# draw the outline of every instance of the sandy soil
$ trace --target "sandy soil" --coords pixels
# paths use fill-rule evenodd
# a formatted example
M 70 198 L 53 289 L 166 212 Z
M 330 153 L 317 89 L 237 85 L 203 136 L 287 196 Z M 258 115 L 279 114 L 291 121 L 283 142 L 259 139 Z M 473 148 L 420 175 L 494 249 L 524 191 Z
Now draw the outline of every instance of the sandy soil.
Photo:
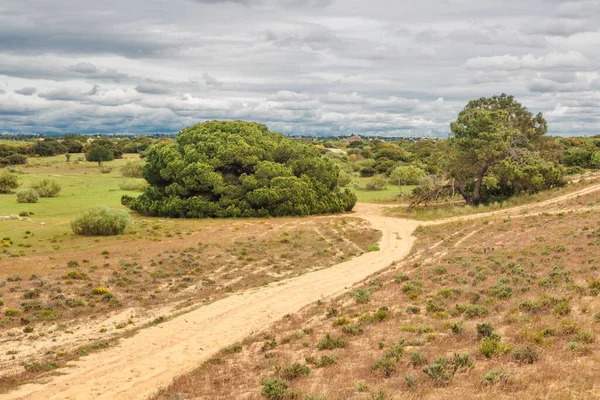
M 92 354 L 72 363 L 70 368 L 61 370 L 62 375 L 49 377 L 46 382 L 25 385 L 2 397 L 8 399 L 145 399 L 161 386 L 166 385 L 175 377 L 192 369 L 224 347 L 253 333 L 265 329 L 269 324 L 322 298 L 338 295 L 356 283 L 408 255 L 414 241 L 411 233 L 420 225 L 448 223 L 500 215 L 515 215 L 600 190 L 600 185 L 594 185 L 574 193 L 537 203 L 494 212 L 456 217 L 425 223 L 409 220 L 381 216 L 381 206 L 358 204 L 355 209 L 355 216 L 365 218 L 374 228 L 382 231 L 380 251 L 368 253 L 349 261 L 295 278 L 232 296 L 172 319 L 160 325 L 143 330 L 133 337 L 122 339 L 119 345 L 106 351 Z

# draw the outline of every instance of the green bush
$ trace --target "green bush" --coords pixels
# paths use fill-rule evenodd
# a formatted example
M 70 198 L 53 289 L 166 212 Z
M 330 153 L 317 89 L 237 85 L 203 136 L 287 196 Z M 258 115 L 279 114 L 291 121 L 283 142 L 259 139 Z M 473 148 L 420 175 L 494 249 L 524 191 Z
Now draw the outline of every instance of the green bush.
M 386 189 L 387 181 L 384 177 L 378 176 L 376 176 L 366 183 L 366 189 L 370 191 L 379 191 L 384 190 Z
M 12 165 L 25 164 L 27 163 L 27 158 L 25 155 L 16 153 L 7 157 L 8 162 Z
M 517 350 L 513 353 L 514 358 L 518 361 L 525 364 L 532 364 L 537 361 L 539 357 L 537 352 L 533 349 L 528 346 L 524 348 Z
M 16 194 L 17 202 L 20 203 L 36 203 L 39 199 L 40 197 L 38 193 L 35 189 L 29 188 L 25 188 L 17 191 Z
M 298 363 L 295 363 L 290 366 L 285 368 L 281 372 L 281 378 L 290 380 L 297 379 L 304 375 L 309 375 L 311 369 L 306 365 Z
M 11 192 L 19 186 L 18 176 L 14 174 L 7 170 L 4 170 L 0 175 L 0 193 L 13 193 Z
M 38 181 L 30 186 L 38 192 L 40 197 L 54 197 L 58 196 L 58 195 L 61 190 L 61 186 L 57 181 L 49 179 L 43 179 Z
M 150 185 L 140 197 L 122 196 L 122 204 L 145 215 L 171 217 L 203 218 L 208 217 L 259 217 L 340 213 L 351 210 L 356 202 L 356 196 L 348 189 L 341 191 L 338 187 L 339 169 L 332 161 L 321 156 L 315 146 L 287 138 L 282 134 L 270 132 L 265 125 L 238 121 L 211 121 L 184 129 L 178 136 L 176 142 L 157 144 L 148 150 L 142 174 Z
M 82 211 L 71 223 L 71 228 L 75 234 L 89 236 L 105 236 L 122 234 L 127 227 L 131 222 L 130 216 L 125 211 L 111 209 L 104 206 L 98 206 Z
M 291 393 L 288 389 L 288 384 L 283 381 L 281 381 L 274 379 L 269 379 L 264 382 L 261 394 L 264 398 L 271 400 L 283 400 L 290 397 Z
M 124 177 L 137 178 L 143 178 L 142 173 L 142 169 L 144 165 L 144 161 L 127 161 L 127 163 L 121 166 L 119 169 L 121 173 Z
M 140 181 L 132 180 L 133 181 L 129 181 L 123 182 L 119 184 L 119 188 L 122 190 L 129 191 L 142 191 L 148 187 L 148 183 L 144 181 Z
M 340 338 L 336 338 L 332 337 L 329 333 L 327 333 L 325 338 L 320 341 L 317 345 L 318 350 L 332 350 L 336 348 L 344 348 L 346 345 L 346 341 Z

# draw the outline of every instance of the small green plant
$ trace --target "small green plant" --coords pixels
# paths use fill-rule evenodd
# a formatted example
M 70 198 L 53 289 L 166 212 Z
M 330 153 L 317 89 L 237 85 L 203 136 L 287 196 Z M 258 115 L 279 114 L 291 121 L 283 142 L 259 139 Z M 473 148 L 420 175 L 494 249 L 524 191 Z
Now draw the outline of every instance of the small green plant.
M 479 350 L 485 357 L 490 358 L 496 355 L 506 353 L 509 349 L 507 346 L 501 343 L 500 339 L 497 337 L 484 337 L 479 346 Z
M 462 334 L 463 332 L 463 321 L 459 321 L 451 324 L 450 327 L 451 331 L 455 334 Z
M 12 193 L 13 190 L 19 187 L 19 183 L 17 175 L 10 172 L 10 171 L 6 169 L 0 173 L 0 193 L 4 194 L 8 193 Z
M 238 343 L 236 343 L 223 349 L 222 352 L 224 354 L 229 354 L 238 353 L 242 351 L 243 349 L 242 345 Z
M 494 332 L 494 331 L 493 327 L 491 323 L 482 323 L 476 325 L 476 329 L 478 334 L 478 338 L 480 339 L 482 338 L 491 337 Z
M 571 311 L 571 308 L 569 300 L 565 298 L 561 299 L 560 299 L 559 303 L 556 305 L 553 312 L 557 315 L 560 316 L 564 316 L 568 315 Z
M 93 294 L 98 295 L 102 295 L 111 294 L 111 290 L 109 288 L 105 287 L 97 287 L 92 290 L 92 292 Z
M 271 400 L 283 400 L 290 397 L 291 393 L 288 389 L 288 384 L 282 381 L 275 379 L 269 379 L 264 382 L 261 392 L 261 395 L 265 398 Z
M 337 361 L 337 356 L 333 356 L 324 355 L 319 358 L 315 357 L 317 356 L 306 356 L 305 361 L 309 364 L 311 364 L 318 368 L 321 368 L 326 366 L 335 364 Z
M 4 315 L 10 317 L 17 316 L 19 313 L 20 315 L 20 310 L 12 308 L 8 308 L 4 310 Z
M 367 248 L 367 252 L 369 252 L 380 251 L 380 247 L 376 244 L 374 245 L 372 245 Z
M 364 392 L 368 391 L 368 385 L 365 381 L 361 380 L 360 380 L 356 382 L 355 387 L 357 392 Z
M 424 365 L 427 364 L 427 359 L 419 352 L 412 352 L 411 355 L 410 362 L 413 367 L 419 367 Z
M 415 314 L 419 314 L 420 312 L 420 307 L 413 305 L 409 306 L 408 306 L 406 310 L 408 313 Z
M 21 189 L 16 192 L 16 198 L 18 203 L 37 203 L 40 197 L 38 193 L 35 189 L 29 188 L 23 188 L 25 189 Z
M 359 335 L 363 333 L 364 329 L 361 325 L 349 324 L 348 325 L 344 325 L 342 328 L 342 332 L 349 335 Z
M 86 210 L 79 214 L 71 223 L 71 228 L 75 234 L 89 236 L 106 236 L 122 234 L 131 223 L 131 219 L 125 211 L 111 209 L 103 206 L 98 206 Z
M 468 355 L 454 354 L 453 358 L 439 358 L 429 365 L 423 367 L 422 371 L 431 378 L 432 382 L 436 385 L 442 386 L 448 384 L 452 379 L 455 373 L 467 370 L 473 368 L 473 364 L 470 360 Z
M 367 289 L 359 289 L 352 293 L 352 298 L 359 304 L 364 304 L 369 302 L 370 298 L 370 291 Z
M 527 347 L 514 351 L 513 355 L 516 360 L 523 364 L 533 364 L 538 360 L 539 356 L 537 352 L 533 349 L 528 346 Z
M 499 382 L 508 380 L 509 376 L 508 374 L 501 370 L 491 370 L 484 374 L 481 379 L 483 383 L 488 384 L 494 384 Z
M 415 388 L 417 384 L 416 378 L 412 375 L 406 375 L 405 378 L 405 384 L 410 388 Z
M 262 351 L 265 352 L 269 350 L 271 350 L 277 347 L 277 342 L 275 339 L 271 339 L 264 342 L 261 348 Z
M 344 348 L 346 345 L 346 341 L 340 338 L 337 338 L 333 337 L 328 333 L 327 333 L 324 339 L 321 340 L 317 345 L 317 349 L 320 350 L 332 350 L 336 348 Z
M 298 363 L 295 363 L 290 366 L 285 368 L 281 372 L 281 376 L 283 379 L 292 380 L 297 379 L 303 376 L 306 376 L 310 374 L 310 368 L 306 365 Z

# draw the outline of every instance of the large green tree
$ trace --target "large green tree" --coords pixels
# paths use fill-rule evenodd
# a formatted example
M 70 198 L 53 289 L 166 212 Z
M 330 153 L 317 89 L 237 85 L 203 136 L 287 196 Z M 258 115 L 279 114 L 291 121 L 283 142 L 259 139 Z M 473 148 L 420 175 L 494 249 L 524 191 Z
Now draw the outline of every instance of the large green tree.
M 287 138 L 283 135 L 269 131 L 265 125 L 240 121 L 210 121 L 187 128 L 180 132 L 175 142 L 155 145 L 149 149 L 142 173 L 150 185 L 142 195 L 136 198 L 124 196 L 121 203 L 145 215 L 176 217 L 246 217 L 300 215 L 338 213 L 351 210 L 356 202 L 356 196 L 347 189 L 342 192 L 338 187 L 339 169 L 329 160 L 321 156 L 314 146 Z
M 562 173 L 556 162 L 556 147 L 553 140 L 546 136 L 547 124 L 542 114 L 533 115 L 510 95 L 502 95 L 470 101 L 460 113 L 456 121 L 451 123 L 451 133 L 448 141 L 449 147 L 448 160 L 446 168 L 454 186 L 469 205 L 478 205 L 482 200 L 486 200 L 496 195 L 507 197 L 519 191 L 535 191 L 561 183 Z

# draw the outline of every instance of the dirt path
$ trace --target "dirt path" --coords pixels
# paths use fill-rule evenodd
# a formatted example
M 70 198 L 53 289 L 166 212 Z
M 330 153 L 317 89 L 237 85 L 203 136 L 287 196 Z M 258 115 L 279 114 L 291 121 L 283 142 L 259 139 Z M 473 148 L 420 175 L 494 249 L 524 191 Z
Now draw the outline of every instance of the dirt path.
M 376 272 L 405 257 L 409 252 L 414 241 L 411 233 L 420 225 L 428 225 L 513 214 L 561 202 L 600 190 L 600 183 L 576 192 L 541 202 L 493 212 L 456 217 L 430 222 L 422 222 L 381 216 L 381 206 L 358 204 L 355 209 L 355 216 L 365 219 L 375 228 L 382 231 L 380 251 L 368 253 L 347 262 L 291 279 L 229 297 L 175 318 L 157 326 L 143 330 L 133 337 L 122 339 L 119 345 L 106 351 L 92 354 L 72 363 L 69 369 L 60 370 L 64 375 L 49 377 L 46 383 L 27 384 L 3 396 L 4 399 L 145 399 L 160 387 L 169 384 L 173 378 L 194 368 L 222 348 L 266 327 L 271 323 L 322 298 L 337 295 Z
M 406 256 L 411 249 L 414 239 L 411 235 L 419 222 L 381 216 L 379 207 L 372 205 L 357 205 L 355 215 L 369 221 L 374 228 L 382 231 L 380 251 L 368 253 L 347 262 L 291 279 L 229 297 L 175 318 L 157 326 L 142 330 L 135 336 L 121 340 L 119 345 L 106 351 L 92 354 L 72 363 L 70 368 L 59 371 L 65 375 L 55 376 L 40 384 L 28 384 L 2 396 L 5 399 L 144 399 L 157 390 L 159 386 L 168 384 L 175 377 L 198 366 L 201 362 L 222 348 L 266 327 L 286 314 L 296 312 L 305 306 L 322 298 L 336 295 L 375 272 Z

